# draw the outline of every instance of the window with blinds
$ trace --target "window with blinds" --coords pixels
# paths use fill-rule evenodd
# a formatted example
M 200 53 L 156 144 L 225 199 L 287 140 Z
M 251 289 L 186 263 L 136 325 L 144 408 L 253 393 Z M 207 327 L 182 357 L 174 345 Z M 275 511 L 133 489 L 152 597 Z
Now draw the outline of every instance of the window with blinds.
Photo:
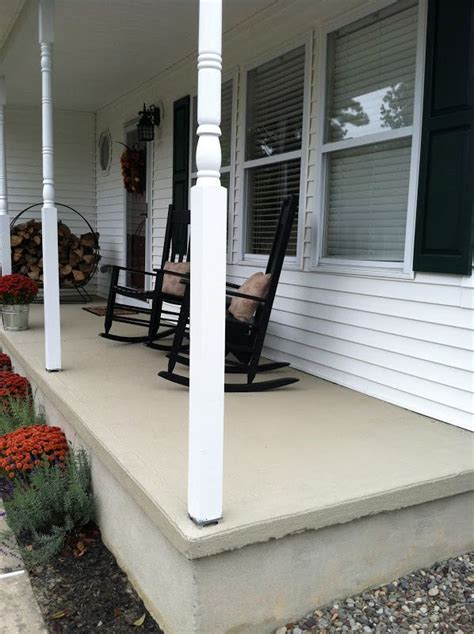
M 270 250 L 282 201 L 289 194 L 300 194 L 300 183 L 304 98 L 305 84 L 305 46 L 301 46 L 249 71 L 247 77 L 245 151 L 246 207 L 246 231 L 245 250 L 248 255 L 267 255 Z M 297 221 L 293 227 L 287 256 L 297 256 Z
M 404 0 L 328 35 L 327 91 L 324 141 L 322 149 L 327 181 L 325 237 L 324 256 L 331 258 L 385 262 L 403 262 L 409 187 L 416 65 L 418 5 L 412 0 Z

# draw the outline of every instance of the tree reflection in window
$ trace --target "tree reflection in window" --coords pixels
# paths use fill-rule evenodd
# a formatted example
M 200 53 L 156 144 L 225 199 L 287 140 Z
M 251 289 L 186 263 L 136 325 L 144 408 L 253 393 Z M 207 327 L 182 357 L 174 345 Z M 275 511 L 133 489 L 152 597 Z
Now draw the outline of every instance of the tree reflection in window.
M 336 117 L 330 119 L 329 124 L 331 129 L 330 140 L 336 141 L 344 139 L 348 133 L 347 125 L 349 124 L 353 126 L 365 126 L 369 125 L 370 121 L 369 117 L 365 112 L 360 102 L 351 98 L 349 106 L 339 111 Z
M 412 101 L 412 95 L 408 94 L 404 83 L 400 82 L 389 88 L 383 98 L 383 102 L 380 107 L 381 122 L 381 126 L 385 128 L 395 129 L 411 125 L 412 121 L 412 112 L 413 108 Z

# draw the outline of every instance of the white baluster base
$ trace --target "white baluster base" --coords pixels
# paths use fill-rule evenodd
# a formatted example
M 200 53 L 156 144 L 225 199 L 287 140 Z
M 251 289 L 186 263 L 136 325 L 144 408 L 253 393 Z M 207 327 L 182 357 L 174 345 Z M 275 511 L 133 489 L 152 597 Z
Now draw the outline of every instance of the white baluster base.
M 45 351 L 46 371 L 57 371 L 61 369 L 60 319 L 59 288 L 58 253 L 57 208 L 43 206 L 42 211 L 43 266 L 44 284 L 44 308 L 45 330 Z

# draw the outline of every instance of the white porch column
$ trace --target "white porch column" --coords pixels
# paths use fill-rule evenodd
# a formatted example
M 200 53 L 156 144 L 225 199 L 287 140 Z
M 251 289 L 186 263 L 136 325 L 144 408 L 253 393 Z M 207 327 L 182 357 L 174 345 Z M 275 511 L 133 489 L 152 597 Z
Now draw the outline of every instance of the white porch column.
M 226 271 L 226 190 L 220 184 L 221 151 L 220 146 L 221 90 L 222 0 L 200 0 L 199 25 L 198 86 L 198 109 L 197 182 L 191 191 L 191 230 L 192 234 L 190 336 L 189 453 L 188 492 L 188 511 L 191 518 L 201 526 L 222 518 L 224 400 L 225 283 Z
M 0 75 L 0 259 L 1 275 L 11 274 L 11 259 L 10 232 L 8 210 L 7 177 L 6 149 L 5 118 L 6 92 L 5 78 Z
M 57 213 L 55 205 L 53 126 L 52 74 L 52 65 L 54 34 L 54 0 L 39 0 L 39 38 L 41 53 L 42 93 L 42 145 L 43 179 L 42 234 L 43 245 L 44 305 L 45 337 L 45 364 L 48 371 L 61 370 L 60 317 L 59 292 L 58 249 Z

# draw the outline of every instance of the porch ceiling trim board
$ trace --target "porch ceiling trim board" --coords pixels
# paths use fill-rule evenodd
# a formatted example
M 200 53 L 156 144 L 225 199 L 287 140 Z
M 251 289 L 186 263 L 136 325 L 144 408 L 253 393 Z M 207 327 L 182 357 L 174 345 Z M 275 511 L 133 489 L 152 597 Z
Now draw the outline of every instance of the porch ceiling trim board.
M 48 371 L 56 371 L 61 369 L 61 345 L 60 322 L 59 290 L 57 210 L 55 206 L 54 157 L 53 122 L 52 75 L 54 33 L 54 0 L 39 0 L 39 39 L 41 54 L 42 95 L 42 148 L 43 170 L 43 197 L 42 218 L 44 307 L 45 327 L 45 366 Z
M 9 219 L 8 212 L 9 208 L 8 203 L 7 178 L 6 144 L 5 131 L 6 82 L 4 76 L 0 76 L 0 259 L 1 275 L 11 274 L 11 257 L 10 238 Z

